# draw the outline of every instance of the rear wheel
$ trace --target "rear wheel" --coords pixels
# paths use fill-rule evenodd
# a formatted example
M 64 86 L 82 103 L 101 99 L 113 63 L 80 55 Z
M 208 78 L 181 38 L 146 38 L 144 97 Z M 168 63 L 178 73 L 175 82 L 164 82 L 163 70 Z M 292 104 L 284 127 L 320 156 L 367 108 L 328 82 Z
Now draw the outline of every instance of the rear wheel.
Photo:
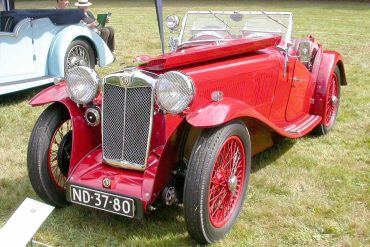
M 188 231 L 193 238 L 200 243 L 212 243 L 222 238 L 231 228 L 237 219 L 241 210 L 247 189 L 250 174 L 251 154 L 250 139 L 249 134 L 244 124 L 239 122 L 233 122 L 222 127 L 204 131 L 194 148 L 188 166 L 185 180 L 184 195 L 184 203 L 185 219 Z
M 94 51 L 92 47 L 91 47 L 89 43 L 83 40 L 73 40 L 67 49 L 65 56 L 64 66 L 65 70 L 65 78 L 70 69 L 77 66 L 86 66 L 92 68 L 96 67 L 95 66 L 95 60 Z
M 339 67 L 336 67 L 334 71 L 331 75 L 329 81 L 326 94 L 325 101 L 324 112 L 322 121 L 320 125 L 316 127 L 315 132 L 316 134 L 321 135 L 327 134 L 333 127 L 335 123 L 339 107 L 340 99 L 340 79 L 341 81 Z
M 67 204 L 65 192 L 66 179 L 68 174 L 72 144 L 72 127 L 70 117 L 67 109 L 62 106 L 57 104 L 53 104 L 46 109 L 41 115 L 37 121 L 32 132 L 29 143 L 27 160 L 29 177 L 32 185 L 35 191 L 45 202 L 58 207 L 62 207 Z

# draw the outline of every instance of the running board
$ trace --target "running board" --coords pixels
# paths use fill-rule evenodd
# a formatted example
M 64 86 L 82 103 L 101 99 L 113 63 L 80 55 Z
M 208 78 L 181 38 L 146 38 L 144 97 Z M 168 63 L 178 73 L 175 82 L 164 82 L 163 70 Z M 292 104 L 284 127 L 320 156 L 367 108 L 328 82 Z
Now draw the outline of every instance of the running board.
M 48 84 L 55 82 L 58 78 L 53 77 L 49 76 L 44 76 L 42 77 L 34 78 L 16 81 L 8 82 L 0 82 L 0 95 L 6 94 L 31 88 L 40 86 Z
M 284 128 L 285 131 L 294 134 L 299 134 L 306 133 L 313 129 L 316 125 L 320 123 L 322 119 L 322 117 L 318 115 L 307 115 L 303 117 L 302 117 L 299 121 Z

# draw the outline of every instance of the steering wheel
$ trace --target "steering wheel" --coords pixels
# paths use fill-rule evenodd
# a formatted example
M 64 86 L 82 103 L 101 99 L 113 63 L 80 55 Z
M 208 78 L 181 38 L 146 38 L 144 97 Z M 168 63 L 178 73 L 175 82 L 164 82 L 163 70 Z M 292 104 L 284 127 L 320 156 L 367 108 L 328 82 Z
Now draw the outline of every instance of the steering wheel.
M 232 35 L 230 31 L 225 29 L 219 29 L 219 26 L 206 26 L 202 29 L 211 29 L 209 30 L 200 31 L 194 35 L 193 36 L 190 40 L 192 41 L 197 40 L 204 40 L 223 39 L 228 39 L 232 38 Z

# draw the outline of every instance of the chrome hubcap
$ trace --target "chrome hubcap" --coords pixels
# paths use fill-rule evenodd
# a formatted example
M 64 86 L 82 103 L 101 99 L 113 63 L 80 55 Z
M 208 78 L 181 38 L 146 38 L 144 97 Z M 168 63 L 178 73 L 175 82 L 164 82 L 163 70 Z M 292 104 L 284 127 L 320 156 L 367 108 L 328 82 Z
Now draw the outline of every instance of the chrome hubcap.
M 228 181 L 228 189 L 234 194 L 235 194 L 237 186 L 237 177 L 234 175 L 230 176 L 230 177 Z
M 67 66 L 68 70 L 76 66 L 90 66 L 91 65 L 88 52 L 83 46 L 78 46 L 80 45 L 73 47 L 70 51 L 67 56 Z

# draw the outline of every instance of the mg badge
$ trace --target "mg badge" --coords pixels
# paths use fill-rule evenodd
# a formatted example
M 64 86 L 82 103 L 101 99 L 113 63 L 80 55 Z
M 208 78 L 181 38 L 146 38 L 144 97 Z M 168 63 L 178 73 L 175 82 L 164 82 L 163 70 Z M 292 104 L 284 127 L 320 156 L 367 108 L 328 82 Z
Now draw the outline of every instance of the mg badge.
M 111 186 L 111 180 L 108 178 L 104 178 L 102 182 L 103 182 L 103 187 L 106 188 L 110 188 Z
M 130 83 L 131 78 L 126 76 L 122 76 L 121 78 L 120 76 L 120 85 L 123 87 L 127 87 Z

